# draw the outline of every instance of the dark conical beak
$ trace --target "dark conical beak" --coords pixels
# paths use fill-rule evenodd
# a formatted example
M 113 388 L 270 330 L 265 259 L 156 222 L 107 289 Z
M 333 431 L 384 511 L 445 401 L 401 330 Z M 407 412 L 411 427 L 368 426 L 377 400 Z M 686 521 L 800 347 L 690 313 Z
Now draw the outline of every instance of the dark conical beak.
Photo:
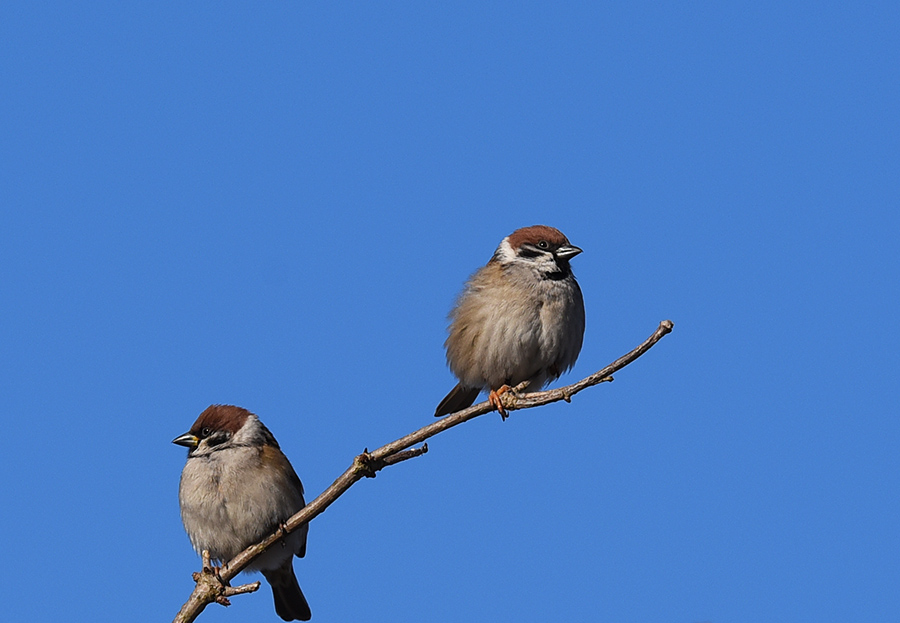
M 171 443 L 189 448 L 194 448 L 198 446 L 200 441 L 198 437 L 190 433 L 186 433 L 174 439 Z
M 572 245 L 565 245 L 556 250 L 556 257 L 567 260 L 581 253 L 582 253 L 582 249 L 576 246 Z

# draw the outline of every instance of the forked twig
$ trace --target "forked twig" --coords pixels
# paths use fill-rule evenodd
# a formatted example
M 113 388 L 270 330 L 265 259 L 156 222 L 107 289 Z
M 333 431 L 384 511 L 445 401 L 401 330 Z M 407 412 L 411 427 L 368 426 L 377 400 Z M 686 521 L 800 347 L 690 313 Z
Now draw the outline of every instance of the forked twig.
M 228 597 L 258 590 L 259 582 L 233 587 L 228 583 L 259 555 L 282 538 L 318 516 L 354 484 L 365 477 L 373 477 L 383 468 L 427 453 L 427 444 L 417 448 L 412 447 L 450 428 L 495 410 L 489 402 L 485 401 L 461 411 L 451 414 L 371 452 L 367 450 L 354 458 L 352 465 L 323 492 L 292 517 L 274 533 L 258 543 L 247 548 L 217 571 L 209 565 L 208 553 L 204 557 L 203 572 L 193 574 L 196 585 L 190 597 L 174 619 L 174 623 L 189 623 L 194 621 L 208 604 L 215 602 L 228 605 Z M 592 375 L 565 387 L 540 392 L 520 394 L 518 390 L 504 393 L 502 397 L 504 407 L 509 411 L 531 408 L 563 400 L 569 403 L 574 395 L 589 387 L 613 380 L 612 375 L 637 359 L 673 330 L 673 323 L 665 319 L 650 337 L 633 350 Z

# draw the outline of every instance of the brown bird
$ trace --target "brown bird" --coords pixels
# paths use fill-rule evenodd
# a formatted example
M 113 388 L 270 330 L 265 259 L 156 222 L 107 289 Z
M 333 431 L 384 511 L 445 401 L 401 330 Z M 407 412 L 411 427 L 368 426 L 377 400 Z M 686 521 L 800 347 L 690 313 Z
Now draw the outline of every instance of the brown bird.
M 302 483 L 271 433 L 254 414 L 240 407 L 225 405 L 212 405 L 201 414 L 188 432 L 176 438 L 173 443 L 188 447 L 188 456 L 180 481 L 179 498 L 183 525 L 197 553 L 208 550 L 212 559 L 224 563 L 251 545 L 271 534 L 288 519 L 305 506 Z M 304 525 L 271 547 L 251 564 L 247 571 L 260 570 L 272 588 L 276 612 L 283 620 L 311 620 L 311 611 L 294 574 L 292 557 L 305 557 L 308 526 Z
M 489 390 L 489 399 L 505 420 L 506 414 L 499 396 L 524 381 L 529 381 L 528 389 L 535 392 L 573 366 L 581 350 L 585 321 L 583 298 L 568 261 L 583 250 L 569 243 L 565 235 L 553 227 L 537 225 L 518 229 L 502 240 L 490 261 L 469 279 L 450 314 L 449 336 L 445 342 L 448 365 L 459 382 L 436 408 L 435 416 L 443 416 L 471 406 L 483 389 Z

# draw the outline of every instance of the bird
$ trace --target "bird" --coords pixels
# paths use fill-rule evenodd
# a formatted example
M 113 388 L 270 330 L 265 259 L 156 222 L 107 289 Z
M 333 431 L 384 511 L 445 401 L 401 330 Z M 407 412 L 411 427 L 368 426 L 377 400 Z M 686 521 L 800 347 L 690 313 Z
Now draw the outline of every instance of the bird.
M 287 520 L 305 506 L 303 484 L 272 434 L 256 415 L 241 407 L 230 405 L 211 405 L 201 413 L 188 432 L 174 439 L 172 443 L 188 448 L 187 460 L 181 475 L 179 490 L 181 518 L 194 549 L 199 553 L 208 550 L 213 561 L 227 562 L 243 550 L 273 533 Z M 305 557 L 308 525 L 304 525 L 275 544 L 250 564 L 248 571 L 261 571 L 272 589 L 276 613 L 285 621 L 310 621 L 311 611 L 297 581 L 292 564 L 293 556 Z
M 585 324 L 585 313 L 582 293 L 570 266 L 570 260 L 583 250 L 571 244 L 562 232 L 550 226 L 535 225 L 518 229 L 502 240 L 488 263 L 469 278 L 449 315 L 448 337 L 445 342 L 447 363 L 459 382 L 436 407 L 435 416 L 440 417 L 471 406 L 481 391 L 488 389 L 490 401 L 505 420 L 507 415 L 500 398 L 503 393 L 528 380 L 528 390 L 536 391 L 572 367 L 581 351 Z

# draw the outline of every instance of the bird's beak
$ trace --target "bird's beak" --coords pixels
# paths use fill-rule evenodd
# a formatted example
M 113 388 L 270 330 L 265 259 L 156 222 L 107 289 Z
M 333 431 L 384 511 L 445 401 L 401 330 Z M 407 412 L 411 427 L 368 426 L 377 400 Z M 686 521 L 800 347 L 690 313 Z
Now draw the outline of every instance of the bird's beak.
M 582 253 L 582 249 L 576 246 L 572 245 L 565 245 L 556 250 L 556 256 L 563 259 L 567 260 L 581 253 Z
M 200 441 L 198 437 L 190 433 L 186 433 L 172 440 L 172 444 L 180 445 L 189 448 L 194 448 L 198 446 Z

